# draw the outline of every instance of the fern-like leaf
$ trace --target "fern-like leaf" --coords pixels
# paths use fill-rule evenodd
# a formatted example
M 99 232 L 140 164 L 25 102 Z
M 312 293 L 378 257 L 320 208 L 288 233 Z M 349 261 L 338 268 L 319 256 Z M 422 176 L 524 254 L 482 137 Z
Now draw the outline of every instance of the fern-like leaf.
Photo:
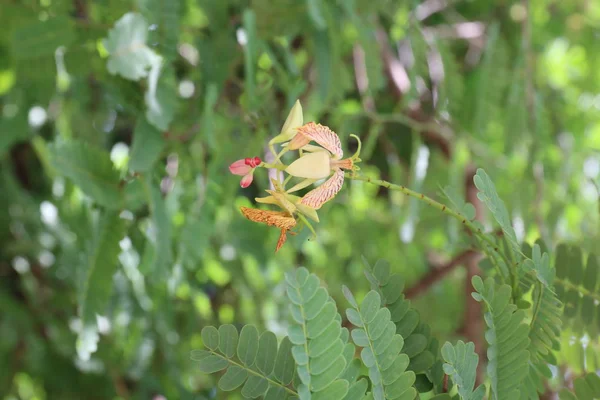
M 203 328 L 201 334 L 206 350 L 194 350 L 190 357 L 197 362 L 202 372 L 209 374 L 225 370 L 218 383 L 219 388 L 224 391 L 232 391 L 242 386 L 241 393 L 245 398 L 255 398 L 263 395 L 265 399 L 284 399 L 290 396 L 297 396 L 297 392 L 289 387 L 294 377 L 294 362 L 291 352 L 291 343 L 287 337 L 283 339 L 278 348 L 276 336 L 271 331 L 266 331 L 259 336 L 258 331 L 253 325 L 245 325 L 239 334 L 235 326 L 227 324 L 217 328 L 210 326 Z
M 564 387 L 559 393 L 560 400 L 579 400 L 596 399 L 600 398 L 600 377 L 595 373 L 590 373 L 584 376 L 576 378 L 573 383 L 574 391 L 570 391 Z
M 482 400 L 486 392 L 484 384 L 473 391 L 475 383 L 479 358 L 474 349 L 473 342 L 465 343 L 459 340 L 454 346 L 447 341 L 441 349 L 442 356 L 446 362 L 443 367 L 446 374 L 450 376 L 453 382 L 457 385 L 460 398 L 464 400 Z
M 402 293 L 404 286 L 404 279 L 398 274 L 391 274 L 389 264 L 382 260 L 378 260 L 372 270 L 367 261 L 363 259 L 365 266 L 365 275 L 370 282 L 372 290 L 377 291 L 381 297 L 383 306 L 390 310 L 391 319 L 396 326 L 396 332 L 404 338 L 405 344 L 401 352 L 409 356 L 410 362 L 408 368 L 419 376 L 426 373 L 434 365 L 438 351 L 437 342 L 433 343 L 430 333 L 430 327 L 420 321 L 420 316 L 417 310 L 411 307 L 411 302 L 405 298 Z
M 472 284 L 476 291 L 472 295 L 476 301 L 485 303 L 487 311 L 483 316 L 488 327 L 485 337 L 489 345 L 488 352 L 488 364 L 487 371 L 491 381 L 493 400 L 510 400 L 519 398 L 521 384 L 528 371 L 529 353 L 527 349 L 530 342 L 528 335 L 529 331 L 527 325 L 523 323 L 525 315 L 524 310 L 517 310 L 516 306 L 510 303 L 511 289 L 509 285 L 496 285 L 491 277 L 484 282 L 478 275 L 472 278 Z
M 109 153 L 98 148 L 91 147 L 81 142 L 72 141 L 68 142 L 57 142 L 49 147 L 51 165 L 61 174 L 70 179 L 86 194 L 99 204 L 108 208 L 118 208 L 122 206 L 123 199 L 118 171 L 114 169 Z
M 96 316 L 104 314 L 113 286 L 113 276 L 118 266 L 119 242 L 125 235 L 126 229 L 125 221 L 120 218 L 118 211 L 106 211 L 100 218 L 91 247 L 86 259 L 87 263 L 81 270 L 79 298 L 79 312 L 82 322 L 82 326 L 78 336 L 76 346 L 79 357 L 85 360 L 89 359 L 89 356 L 97 350 L 97 343 L 99 339 Z
M 289 336 L 293 345 L 292 352 L 296 365 L 297 373 L 301 383 L 298 387 L 298 392 L 300 399 L 333 399 L 343 399 L 347 394 L 349 385 L 347 380 L 339 378 L 346 368 L 346 360 L 343 353 L 344 347 L 343 332 L 341 326 L 341 318 L 337 312 L 335 303 L 324 288 L 320 287 L 320 282 L 317 276 L 308 272 L 305 268 L 299 268 L 294 271 L 287 273 L 285 277 L 287 284 L 287 295 L 291 302 L 290 307 L 293 323 L 289 330 Z
M 561 244 L 557 246 L 555 259 L 556 275 L 555 284 L 557 297 L 565 304 L 564 313 L 564 322 L 580 331 L 586 332 L 592 336 L 596 336 L 600 325 L 600 318 L 595 319 L 595 315 L 600 315 L 600 286 L 598 276 L 600 272 L 600 267 L 597 257 L 593 253 L 589 254 L 584 267 L 582 250 L 578 247 Z
M 375 291 L 370 291 L 359 306 L 349 289 L 344 286 L 344 294 L 353 308 L 346 310 L 347 319 L 357 328 L 351 331 L 352 339 L 357 346 L 362 347 L 361 358 L 368 370 L 372 385 L 372 393 L 375 400 L 392 399 L 414 399 L 417 393 L 413 386 L 415 379 L 414 372 L 406 370 L 409 363 L 409 356 L 400 353 L 405 343 L 403 337 L 396 333 L 396 326 L 391 320 L 391 315 L 389 309 L 381 307 L 381 296 Z
M 491 179 L 483 169 L 479 168 L 474 177 L 474 183 L 479 191 L 477 195 L 478 199 L 484 203 L 491 212 L 503 231 L 505 236 L 507 239 L 516 258 L 520 259 L 520 247 L 513 227 L 512 226 L 508 211 L 503 201 L 501 200 Z
M 561 318 L 563 307 L 553 290 L 554 269 L 549 266 L 546 252 L 544 257 L 540 256 L 540 246 L 536 244 L 533 251 L 531 270 L 534 274 L 526 273 L 528 269 L 523 269 L 523 275 L 520 279 L 520 286 L 522 294 L 532 290 L 532 304 L 529 337 L 531 341 L 530 348 L 530 366 L 528 375 L 525 379 L 522 392 L 522 398 L 531 399 L 538 399 L 538 393 L 542 393 L 546 390 L 543 383 L 544 379 L 550 379 L 552 375 L 547 364 L 557 364 L 552 351 L 560 351 L 560 334 L 562 322 Z M 523 254 L 528 255 L 532 254 L 532 250 L 529 245 L 523 244 Z
M 12 46 L 13 55 L 18 59 L 34 59 L 46 56 L 52 56 L 58 47 L 71 45 L 76 39 L 75 29 L 71 18 L 64 16 L 59 16 L 43 21 L 37 21 L 27 24 L 19 25 L 14 31 L 12 35 Z
M 132 171 L 141 172 L 146 172 L 150 170 L 158 159 L 165 146 L 166 142 L 162 136 L 161 132 L 147 121 L 146 118 L 139 117 L 133 135 L 133 140 L 130 154 L 129 167 Z
M 179 21 L 181 13 L 182 0 L 146 0 L 143 11 L 146 16 L 149 23 L 156 27 L 149 35 L 150 42 L 157 43 L 159 52 L 170 62 L 176 58 L 178 49 Z
M 149 263 L 149 269 L 152 279 L 165 279 L 168 275 L 172 260 L 171 235 L 171 225 L 165 202 L 162 196 L 158 185 L 154 184 L 150 175 L 146 175 L 144 179 L 144 187 L 152 218 L 152 228 L 148 236 L 149 253 L 150 257 Z

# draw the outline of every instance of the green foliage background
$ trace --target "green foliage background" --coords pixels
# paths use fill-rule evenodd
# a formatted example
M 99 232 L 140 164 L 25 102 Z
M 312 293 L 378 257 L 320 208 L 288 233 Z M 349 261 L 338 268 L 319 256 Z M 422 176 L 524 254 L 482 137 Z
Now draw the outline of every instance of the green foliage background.
M 600 369 L 598 286 L 595 282 L 599 237 L 600 139 L 600 3 L 592 1 L 458 1 L 449 3 L 382 0 L 137 0 L 0 0 L 0 375 L 0 394 L 10 399 L 146 398 L 236 398 L 240 393 L 216 393 L 217 378 L 200 373 L 189 352 L 203 348 L 202 328 L 211 325 L 250 323 L 283 337 L 289 325 L 284 273 L 303 265 L 325 282 L 340 311 L 349 307 L 340 290 L 344 283 L 361 302 L 369 290 L 361 257 L 387 260 L 409 289 L 445 262 L 473 246 L 459 222 L 404 195 L 361 182 L 347 182 L 335 201 L 322 207 L 317 241 L 307 241 L 308 232 L 292 237 L 279 253 L 273 253 L 278 231 L 246 221 L 237 210 L 269 187 L 265 171 L 257 171 L 253 186 L 243 191 L 226 166 L 242 157 L 264 156 L 268 139 L 278 133 L 293 102 L 301 98 L 305 120 L 327 124 L 339 134 L 347 154 L 351 154 L 349 134 L 358 134 L 364 142 L 362 172 L 443 199 L 443 186 L 458 210 L 463 210 L 473 166 L 485 168 L 509 213 L 499 217 L 476 204 L 486 230 L 496 229 L 498 220 L 511 247 L 542 239 L 557 272 L 556 295 L 565 305 L 560 351 L 553 354 L 560 368 L 548 385 L 554 391 L 566 380 Z M 475 291 L 461 266 L 414 299 L 412 305 L 440 342 L 463 339 L 466 293 Z M 544 280 L 541 257 L 532 269 Z M 486 182 L 475 182 L 484 194 Z

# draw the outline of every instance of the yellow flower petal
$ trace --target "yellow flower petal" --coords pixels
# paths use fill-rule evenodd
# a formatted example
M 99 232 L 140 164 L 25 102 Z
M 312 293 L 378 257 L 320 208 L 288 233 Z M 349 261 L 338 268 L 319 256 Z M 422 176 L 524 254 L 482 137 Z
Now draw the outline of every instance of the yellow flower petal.
M 319 218 L 317 213 L 315 209 L 301 203 L 297 204 L 298 211 L 304 215 L 305 215 L 311 219 L 316 222 L 319 222 Z
M 271 204 L 278 205 L 278 203 L 274 196 L 266 196 L 268 197 L 256 198 L 255 197 L 255 201 L 259 203 L 267 204 Z
M 341 190 L 344 180 L 344 172 L 338 169 L 330 179 L 315 189 L 307 193 L 302 199 L 299 204 L 311 207 L 316 210 L 320 209 L 322 205 L 333 198 Z
M 302 107 L 298 99 L 292 108 L 289 113 L 285 121 L 281 130 L 279 137 L 285 141 L 292 139 L 297 133 L 296 129 L 303 125 L 303 112 Z
M 316 152 L 304 155 L 288 166 L 285 171 L 289 174 L 296 177 L 312 179 L 323 179 L 329 176 L 331 170 L 329 153 L 323 152 Z
M 298 133 L 317 143 L 332 153 L 335 159 L 339 159 L 343 156 L 343 152 L 340 140 L 337 134 L 328 127 L 320 124 L 315 124 L 314 122 L 310 122 L 298 128 Z

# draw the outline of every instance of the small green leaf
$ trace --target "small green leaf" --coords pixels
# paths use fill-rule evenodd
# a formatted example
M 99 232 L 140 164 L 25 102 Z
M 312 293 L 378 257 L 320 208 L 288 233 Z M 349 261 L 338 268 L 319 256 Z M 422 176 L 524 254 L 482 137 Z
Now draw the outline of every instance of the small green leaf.
M 158 69 L 153 69 L 148 76 L 149 80 L 148 89 L 145 95 L 145 100 L 147 108 L 145 115 L 148 121 L 155 127 L 162 131 L 167 130 L 174 117 L 177 104 L 177 85 L 174 72 L 171 68 L 165 68 L 160 76 L 158 75 L 161 71 Z
M 346 395 L 348 391 L 349 386 L 347 381 L 343 380 L 337 380 L 323 390 L 313 394 L 311 398 L 313 400 L 342 400 Z
M 390 266 L 388 262 L 383 260 L 378 260 L 375 265 L 373 269 L 373 274 L 378 281 L 380 286 L 384 286 L 388 284 L 390 279 Z
M 72 141 L 70 142 L 57 142 L 49 146 L 50 160 L 53 167 L 62 175 L 70 179 L 85 193 L 101 205 L 108 208 L 117 209 L 121 207 L 123 202 L 119 174 L 114 168 L 109 153 L 98 148 L 91 147 L 82 142 Z
M 58 47 L 64 46 L 68 47 L 76 40 L 75 31 L 72 20 L 65 15 L 51 18 L 44 21 L 39 21 L 19 26 L 15 29 L 12 35 L 12 53 L 16 59 L 26 60 L 34 59 L 45 56 L 53 56 Z
M 210 355 L 210 356 L 203 358 L 199 360 L 199 367 L 202 372 L 208 374 L 220 371 L 226 368 L 229 364 L 227 360 L 221 357 L 214 355 Z
M 381 299 L 378 293 L 372 290 L 366 295 L 361 304 L 360 309 L 360 314 L 362 318 L 367 324 L 371 322 L 375 317 L 376 312 L 379 308 L 381 303 Z
M 262 372 L 266 375 L 270 375 L 273 370 L 275 363 L 277 355 L 277 340 L 275 334 L 269 331 L 265 331 L 260 337 L 259 342 L 259 347 L 256 360 L 256 365 L 259 369 Z
M 288 337 L 284 337 L 284 338 L 280 344 L 278 351 L 274 369 L 274 375 L 279 381 L 285 385 L 288 385 L 292 380 L 294 376 L 295 367 L 295 363 L 291 352 L 292 344 Z
M 171 222 L 167 210 L 166 205 L 158 185 L 154 184 L 152 177 L 149 174 L 145 176 L 144 182 L 152 217 L 153 233 L 149 238 L 155 249 L 154 258 L 151 271 L 153 279 L 157 279 L 166 278 L 169 274 L 172 260 L 171 235 Z
M 239 338 L 238 346 L 237 351 L 238 357 L 245 365 L 250 366 L 254 364 L 258 350 L 259 343 L 258 342 L 258 331 L 255 326 L 251 325 L 245 325 L 242 329 Z
M 238 341 L 238 332 L 234 325 L 227 324 L 219 327 L 218 331 L 219 335 L 219 349 L 227 358 L 231 358 L 235 355 L 237 347 Z
M 208 348 L 212 350 L 216 350 L 219 346 L 219 332 L 215 327 L 211 326 L 207 326 L 202 329 L 201 334 L 204 345 Z
M 126 225 L 124 220 L 120 218 L 118 212 L 109 210 L 102 214 L 98 225 L 95 230 L 92 248 L 86 259 L 86 264 L 81 270 L 82 277 L 79 295 L 79 304 L 80 316 L 84 325 L 77 341 L 77 351 L 80 357 L 85 360 L 89 359 L 90 354 L 96 352 L 98 339 L 96 315 L 104 315 L 113 287 L 113 276 L 117 269 L 120 249 L 119 243 L 126 233 Z
M 242 395 L 248 398 L 255 398 L 263 394 L 267 391 L 268 387 L 268 381 L 261 377 L 252 375 L 248 377 L 248 378 L 241 391 Z
M 133 135 L 133 140 L 130 154 L 129 167 L 132 171 L 141 172 L 146 172 L 150 170 L 158 159 L 165 146 L 165 142 L 161 132 L 152 125 L 144 118 L 139 117 Z
M 344 295 L 344 296 L 351 305 L 356 309 L 358 309 L 358 304 L 355 299 L 349 288 L 344 285 L 342 285 L 342 291 Z
M 283 387 L 279 387 L 271 386 L 265 395 L 264 400 L 278 400 L 285 399 L 286 393 L 284 388 Z
M 221 378 L 218 383 L 219 388 L 225 391 L 230 391 L 236 389 L 244 383 L 248 376 L 247 370 L 234 365 L 233 365 L 228 368 L 226 372 Z

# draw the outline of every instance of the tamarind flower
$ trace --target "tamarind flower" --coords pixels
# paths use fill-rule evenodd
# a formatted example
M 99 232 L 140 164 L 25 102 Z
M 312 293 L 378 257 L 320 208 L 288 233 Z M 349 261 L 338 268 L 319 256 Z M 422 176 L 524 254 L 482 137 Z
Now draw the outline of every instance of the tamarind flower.
M 287 240 L 287 233 L 294 235 L 295 233 L 290 230 L 296 226 L 297 222 L 293 215 L 286 211 L 276 211 L 255 209 L 246 207 L 240 207 L 241 211 L 244 216 L 251 221 L 256 222 L 263 223 L 269 226 L 273 226 L 282 229 L 277 243 L 275 252 L 279 251 L 279 250 Z
M 340 140 L 337 134 L 326 126 L 311 122 L 297 129 L 298 133 L 291 141 L 288 146 L 292 149 L 300 149 L 308 152 L 287 167 L 284 171 L 292 176 L 306 179 L 292 188 L 287 192 L 293 192 L 309 185 L 317 181 L 328 177 L 333 174 L 328 180 L 302 197 L 298 204 L 302 206 L 306 206 L 316 210 L 320 209 L 322 205 L 334 198 L 341 189 L 344 181 L 344 170 L 355 171 L 359 169 L 355 164 L 361 161 L 359 157 L 361 146 L 360 139 L 355 135 L 350 135 L 357 139 L 359 143 L 357 151 L 352 157 L 344 159 Z M 321 147 L 308 144 L 312 141 L 317 142 Z
M 240 186 L 243 188 L 246 188 L 252 183 L 254 170 L 263 162 L 258 156 L 253 158 L 247 158 L 238 160 L 231 164 L 229 167 L 230 172 L 235 175 L 243 176 L 240 182 Z

